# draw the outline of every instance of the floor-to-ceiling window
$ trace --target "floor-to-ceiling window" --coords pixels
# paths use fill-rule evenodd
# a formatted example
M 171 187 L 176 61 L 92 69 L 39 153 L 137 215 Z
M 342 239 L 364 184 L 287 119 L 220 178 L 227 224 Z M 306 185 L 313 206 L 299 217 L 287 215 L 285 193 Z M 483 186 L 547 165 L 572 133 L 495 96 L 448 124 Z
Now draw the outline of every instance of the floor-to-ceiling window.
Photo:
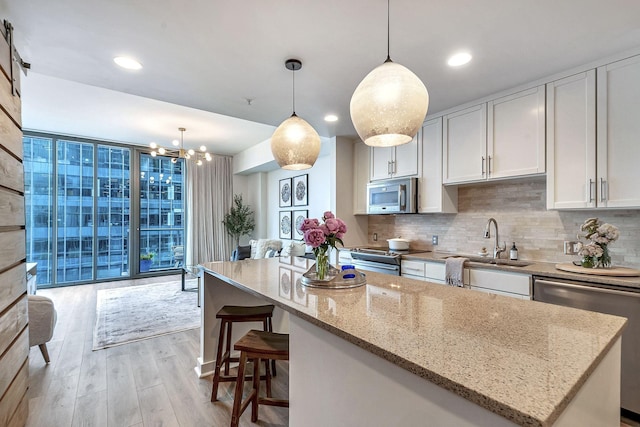
M 140 153 L 140 167 L 133 167 L 135 148 L 79 139 L 25 134 L 23 139 L 26 207 L 27 261 L 38 263 L 37 284 L 42 287 L 78 283 L 132 276 L 142 270 L 137 268 L 138 251 L 131 253 L 132 248 L 140 248 L 140 253 L 153 251 L 156 255 L 152 271 L 175 268 L 182 249 L 184 234 L 182 186 L 183 161 L 172 162 L 169 158 L 154 158 Z M 133 170 L 140 170 L 140 178 L 132 182 Z M 140 208 L 140 216 L 132 215 L 135 202 Z M 132 234 L 132 229 L 140 229 L 140 234 Z M 132 201 L 132 194 L 140 196 Z
M 141 154 L 140 159 L 140 250 L 142 255 L 153 254 L 151 265 L 146 267 L 141 262 L 141 270 L 148 268 L 152 271 L 162 269 L 178 267 L 182 264 L 184 251 L 184 213 L 183 180 L 184 161 L 180 159 L 173 159 Z

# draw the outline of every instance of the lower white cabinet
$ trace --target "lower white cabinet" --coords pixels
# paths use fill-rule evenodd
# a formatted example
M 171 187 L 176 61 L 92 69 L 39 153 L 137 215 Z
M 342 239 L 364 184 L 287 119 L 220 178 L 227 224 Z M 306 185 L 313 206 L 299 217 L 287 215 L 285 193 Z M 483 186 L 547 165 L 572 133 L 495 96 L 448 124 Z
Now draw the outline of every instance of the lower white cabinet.
M 518 273 L 478 268 L 464 268 L 463 284 L 473 290 L 500 295 L 508 296 L 521 299 L 531 299 L 532 295 L 532 278 L 530 274 L 522 273 Z M 441 284 L 445 284 L 445 263 L 432 261 L 401 260 L 401 275 L 404 277 Z
M 341 265 L 349 265 L 353 263 L 353 258 L 352 258 L 350 250 L 338 250 L 338 264 Z
M 531 299 L 532 276 L 528 274 L 491 270 L 479 269 L 470 269 L 469 284 L 471 289 L 483 292 L 514 297 L 522 299 Z
M 401 260 L 401 275 L 404 277 L 445 285 L 445 264 L 441 262 L 428 261 Z M 463 278 L 463 283 L 468 286 L 469 280 L 469 269 L 465 268 Z

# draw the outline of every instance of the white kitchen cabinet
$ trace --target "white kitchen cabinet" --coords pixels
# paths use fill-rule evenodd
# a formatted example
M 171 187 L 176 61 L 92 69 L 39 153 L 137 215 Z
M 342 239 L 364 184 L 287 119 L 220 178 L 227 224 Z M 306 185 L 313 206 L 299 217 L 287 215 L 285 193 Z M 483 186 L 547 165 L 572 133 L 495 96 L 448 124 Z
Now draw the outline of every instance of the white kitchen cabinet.
M 419 163 L 420 143 L 419 145 L 420 132 L 409 143 L 393 147 L 375 147 L 371 148 L 371 163 L 370 178 L 372 181 L 376 180 L 414 176 L 418 175 L 419 171 Z
M 488 179 L 496 179 L 538 174 L 544 173 L 546 164 L 545 153 L 545 86 L 542 85 L 531 89 L 523 91 L 488 102 L 487 131 L 487 158 L 486 167 Z
M 515 298 L 530 299 L 532 295 L 531 288 L 532 279 L 530 274 L 518 273 L 473 268 L 469 270 L 469 285 L 471 289 L 484 292 L 515 297 Z
M 353 259 L 351 255 L 351 251 L 347 249 L 339 249 L 338 252 L 338 264 L 341 265 L 348 265 L 353 264 Z
M 548 84 L 547 91 L 547 130 L 548 146 L 547 207 L 551 209 L 636 208 L 640 206 L 640 172 L 636 162 L 640 157 L 640 146 L 638 139 L 640 128 L 640 56 L 636 56 L 583 73 Z
M 445 264 L 441 262 L 429 261 L 407 260 L 401 260 L 401 275 L 404 277 L 445 285 Z M 469 283 L 469 269 L 465 267 L 463 275 L 463 283 L 468 286 Z
M 596 74 L 595 69 L 547 84 L 547 209 L 572 209 L 596 207 Z
M 597 173 L 598 177 L 597 190 L 597 206 L 602 207 L 615 208 L 640 207 L 640 168 L 638 164 L 640 157 L 640 55 L 597 68 Z
M 418 213 L 457 213 L 457 199 L 458 193 L 457 186 L 443 186 L 442 177 L 442 146 L 443 142 L 442 135 L 442 116 L 424 123 L 421 134 L 422 136 L 422 172 L 418 180 Z
M 544 173 L 546 168 L 545 149 L 545 91 L 543 85 L 528 90 L 522 91 L 444 116 L 443 121 L 443 183 L 448 184 L 483 181 L 533 175 Z
M 356 141 L 353 146 L 354 154 L 353 179 L 354 191 L 354 200 L 353 204 L 354 210 L 354 215 L 367 215 L 367 185 L 369 181 L 370 153 L 370 147 L 360 141 Z
M 486 151 L 486 104 L 479 105 L 449 114 L 443 117 L 443 182 L 448 184 L 465 182 L 478 181 L 486 179 L 485 169 Z

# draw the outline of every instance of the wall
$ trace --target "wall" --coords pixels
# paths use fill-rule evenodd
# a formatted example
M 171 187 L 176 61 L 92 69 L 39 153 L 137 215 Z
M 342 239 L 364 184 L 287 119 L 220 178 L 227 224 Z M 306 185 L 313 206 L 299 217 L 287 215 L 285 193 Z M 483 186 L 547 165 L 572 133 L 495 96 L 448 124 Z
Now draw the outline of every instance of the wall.
M 400 236 L 412 240 L 412 247 L 434 249 L 431 244 L 432 235 L 439 235 L 439 244 L 435 249 L 439 251 L 449 251 L 474 254 L 484 245 L 490 251 L 494 242 L 493 237 L 489 240 L 483 238 L 483 233 L 489 217 L 494 217 L 498 221 L 500 241 L 506 241 L 508 249 L 514 240 L 519 250 L 519 259 L 558 262 L 577 260 L 577 256 L 563 255 L 563 241 L 575 240 L 581 224 L 589 217 L 597 217 L 618 227 L 621 233 L 619 240 L 610 245 L 613 264 L 640 268 L 640 210 L 546 211 L 546 182 L 543 178 L 532 181 L 473 185 L 459 187 L 459 209 L 457 214 L 426 214 L 422 215 L 370 216 L 368 231 L 370 244 L 379 244 L 388 238 Z M 378 242 L 372 242 L 373 233 L 378 233 Z

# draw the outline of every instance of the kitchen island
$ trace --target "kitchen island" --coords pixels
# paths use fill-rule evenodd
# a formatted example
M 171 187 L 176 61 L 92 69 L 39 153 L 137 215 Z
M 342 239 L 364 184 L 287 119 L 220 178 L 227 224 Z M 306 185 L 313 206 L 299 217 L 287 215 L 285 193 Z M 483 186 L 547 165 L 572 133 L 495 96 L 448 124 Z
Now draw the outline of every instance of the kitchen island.
M 203 264 L 205 275 L 202 297 L 201 349 L 196 370 L 202 377 L 212 372 L 219 325 L 214 315 L 223 304 L 256 304 L 273 303 L 277 308 L 274 318 L 274 331 L 290 332 L 290 426 L 363 425 L 373 426 L 402 425 L 510 426 L 514 425 L 563 426 L 580 425 L 619 426 L 620 336 L 626 321 L 619 317 L 493 295 L 374 273 L 367 273 L 367 285 L 355 289 L 339 290 L 305 288 L 298 280 L 314 261 L 292 257 Z M 236 328 L 234 340 L 247 330 Z

